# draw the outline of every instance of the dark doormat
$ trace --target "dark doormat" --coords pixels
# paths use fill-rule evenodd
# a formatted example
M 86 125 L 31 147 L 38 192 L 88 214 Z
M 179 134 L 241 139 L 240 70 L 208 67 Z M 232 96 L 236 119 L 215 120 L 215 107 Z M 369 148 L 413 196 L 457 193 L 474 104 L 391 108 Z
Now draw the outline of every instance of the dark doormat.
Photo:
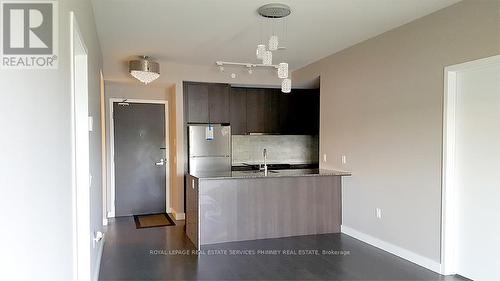
M 158 214 L 134 215 L 134 219 L 136 226 L 137 229 L 144 228 L 160 227 L 167 226 L 171 226 L 175 225 L 175 224 L 168 214 L 164 213 L 160 213 Z

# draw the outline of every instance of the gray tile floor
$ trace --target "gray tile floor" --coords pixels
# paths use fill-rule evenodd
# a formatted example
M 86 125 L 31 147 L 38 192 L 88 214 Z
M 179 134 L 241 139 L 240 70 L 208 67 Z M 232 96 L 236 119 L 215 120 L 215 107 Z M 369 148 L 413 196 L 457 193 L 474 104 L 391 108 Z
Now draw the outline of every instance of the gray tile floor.
M 447 280 L 466 280 L 455 276 L 442 276 L 343 234 L 328 234 L 226 243 L 204 247 L 202 255 L 191 255 L 195 248 L 185 235 L 183 221 L 176 221 L 177 226 L 141 229 L 136 229 L 132 217 L 113 219 L 107 230 L 100 271 L 100 280 Z M 289 252 L 264 253 L 265 250 L 289 250 Z M 319 250 L 319 254 L 310 251 L 298 252 L 302 250 Z M 338 251 L 322 254 L 321 250 Z

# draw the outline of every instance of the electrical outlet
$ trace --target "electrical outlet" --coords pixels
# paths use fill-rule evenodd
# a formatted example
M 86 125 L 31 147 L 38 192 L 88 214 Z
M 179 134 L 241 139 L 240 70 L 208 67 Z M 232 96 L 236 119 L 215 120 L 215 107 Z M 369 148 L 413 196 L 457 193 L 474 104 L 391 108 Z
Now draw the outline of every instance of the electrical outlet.
M 93 248 L 95 248 L 98 243 L 104 238 L 104 234 L 100 231 L 94 231 L 91 235 Z
M 342 164 L 346 164 L 346 157 L 347 156 L 343 155 L 341 157 L 341 162 Z
M 380 208 L 376 208 L 376 215 L 377 219 L 381 219 L 382 217 L 382 210 Z
M 325 162 L 326 164 L 327 160 L 327 154 L 323 154 L 323 162 Z

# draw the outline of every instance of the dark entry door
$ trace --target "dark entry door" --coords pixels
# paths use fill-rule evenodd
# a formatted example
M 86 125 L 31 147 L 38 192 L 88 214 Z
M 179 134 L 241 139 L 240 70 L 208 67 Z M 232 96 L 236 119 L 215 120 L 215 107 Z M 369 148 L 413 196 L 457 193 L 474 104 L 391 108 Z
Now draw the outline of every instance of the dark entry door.
M 115 195 L 115 216 L 124 216 L 165 212 L 166 206 L 165 131 L 165 104 L 129 103 L 113 103 L 114 119 Z

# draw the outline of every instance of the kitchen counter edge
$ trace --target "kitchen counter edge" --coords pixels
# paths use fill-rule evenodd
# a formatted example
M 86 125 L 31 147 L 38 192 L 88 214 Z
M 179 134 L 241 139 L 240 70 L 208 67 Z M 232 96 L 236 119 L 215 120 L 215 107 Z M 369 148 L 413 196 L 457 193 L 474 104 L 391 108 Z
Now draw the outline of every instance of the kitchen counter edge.
M 204 173 L 188 174 L 191 176 L 196 178 L 200 180 L 210 180 L 233 179 L 245 179 L 268 178 L 297 177 L 307 177 L 330 176 L 350 176 L 353 174 L 351 172 L 335 170 L 321 169 L 304 169 L 302 170 L 280 170 L 276 172 L 272 172 L 268 173 L 268 176 L 265 176 L 263 172 L 242 172 L 220 173 Z

